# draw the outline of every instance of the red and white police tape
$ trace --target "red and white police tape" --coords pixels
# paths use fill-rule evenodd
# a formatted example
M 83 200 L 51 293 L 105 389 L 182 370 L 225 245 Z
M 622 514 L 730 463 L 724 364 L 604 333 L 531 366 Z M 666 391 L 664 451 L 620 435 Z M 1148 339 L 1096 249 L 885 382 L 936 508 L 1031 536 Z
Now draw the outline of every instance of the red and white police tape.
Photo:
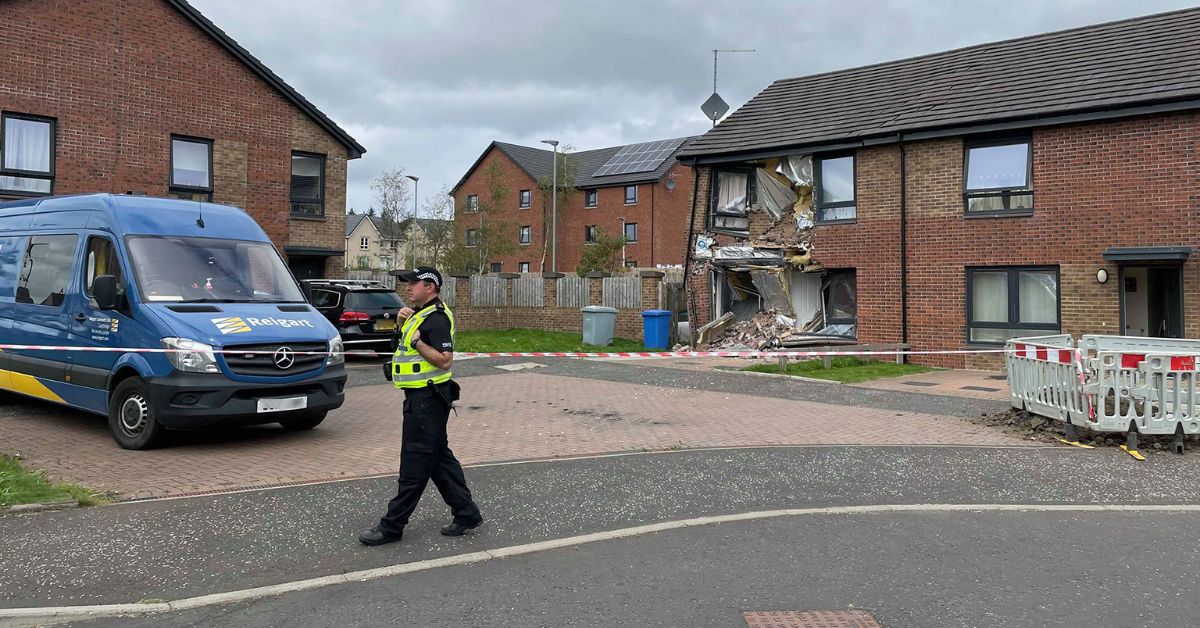
M 794 358 L 799 357 L 929 355 L 987 354 L 1006 353 L 1006 349 L 937 350 L 920 351 L 908 350 L 856 351 L 790 351 L 784 350 L 698 351 L 626 352 L 455 352 L 455 358 L 514 357 L 605 358 L 675 358 L 720 357 Z M 0 350 L 127 353 L 194 353 L 195 349 L 100 347 L 48 345 L 0 344 Z M 212 353 L 239 355 L 272 355 L 278 350 L 254 350 L 214 349 Z M 362 357 L 371 356 L 391 356 L 392 352 L 348 350 L 341 352 L 345 355 Z M 330 355 L 329 351 L 297 351 L 291 352 L 295 355 Z

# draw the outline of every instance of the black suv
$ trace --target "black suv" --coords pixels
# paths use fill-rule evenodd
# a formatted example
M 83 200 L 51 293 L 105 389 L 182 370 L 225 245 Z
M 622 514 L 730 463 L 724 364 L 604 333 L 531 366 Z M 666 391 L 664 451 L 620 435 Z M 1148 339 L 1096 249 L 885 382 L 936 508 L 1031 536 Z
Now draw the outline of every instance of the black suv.
M 320 312 L 339 330 L 347 352 L 360 351 L 383 351 L 394 352 L 397 342 L 398 311 L 406 306 L 400 296 L 381 282 L 365 280 L 316 279 L 301 281 L 310 302 Z

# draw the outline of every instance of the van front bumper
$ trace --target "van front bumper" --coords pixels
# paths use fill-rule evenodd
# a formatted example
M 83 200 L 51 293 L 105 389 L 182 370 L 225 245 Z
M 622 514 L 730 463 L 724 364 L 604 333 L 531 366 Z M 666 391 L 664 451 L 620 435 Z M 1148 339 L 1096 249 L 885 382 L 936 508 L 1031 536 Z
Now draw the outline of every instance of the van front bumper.
M 178 430 L 193 429 L 224 425 L 250 425 L 284 421 L 340 407 L 344 401 L 344 391 L 347 375 L 343 366 L 337 365 L 316 376 L 299 382 L 272 384 L 236 382 L 216 374 L 186 373 L 176 371 L 167 376 L 151 378 L 146 381 L 147 392 L 159 422 L 165 427 Z M 302 410 L 259 413 L 258 400 L 266 398 L 289 398 L 304 396 L 308 405 Z

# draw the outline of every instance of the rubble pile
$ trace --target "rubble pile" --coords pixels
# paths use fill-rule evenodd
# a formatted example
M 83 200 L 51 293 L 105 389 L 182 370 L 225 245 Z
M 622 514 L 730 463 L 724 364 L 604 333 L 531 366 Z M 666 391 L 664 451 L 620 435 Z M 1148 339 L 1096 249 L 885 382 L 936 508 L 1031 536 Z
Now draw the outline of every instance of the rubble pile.
M 797 327 L 795 321 L 773 309 L 757 312 L 750 320 L 739 322 L 730 321 L 725 327 L 722 333 L 710 341 L 707 347 L 714 350 L 729 350 L 737 348 L 749 348 L 755 350 L 761 350 L 785 346 L 791 337 L 810 336 L 811 332 L 821 326 L 822 321 L 819 315 L 813 320 L 801 327 Z

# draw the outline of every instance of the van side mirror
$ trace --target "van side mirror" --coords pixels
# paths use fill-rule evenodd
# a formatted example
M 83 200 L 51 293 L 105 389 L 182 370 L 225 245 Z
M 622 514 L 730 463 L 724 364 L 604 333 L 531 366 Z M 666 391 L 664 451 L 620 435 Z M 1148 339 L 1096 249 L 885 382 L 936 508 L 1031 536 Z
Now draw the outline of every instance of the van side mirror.
M 102 310 L 112 310 L 116 309 L 118 305 L 117 284 L 117 277 L 110 275 L 102 275 L 96 277 L 93 282 L 93 292 L 98 308 Z

